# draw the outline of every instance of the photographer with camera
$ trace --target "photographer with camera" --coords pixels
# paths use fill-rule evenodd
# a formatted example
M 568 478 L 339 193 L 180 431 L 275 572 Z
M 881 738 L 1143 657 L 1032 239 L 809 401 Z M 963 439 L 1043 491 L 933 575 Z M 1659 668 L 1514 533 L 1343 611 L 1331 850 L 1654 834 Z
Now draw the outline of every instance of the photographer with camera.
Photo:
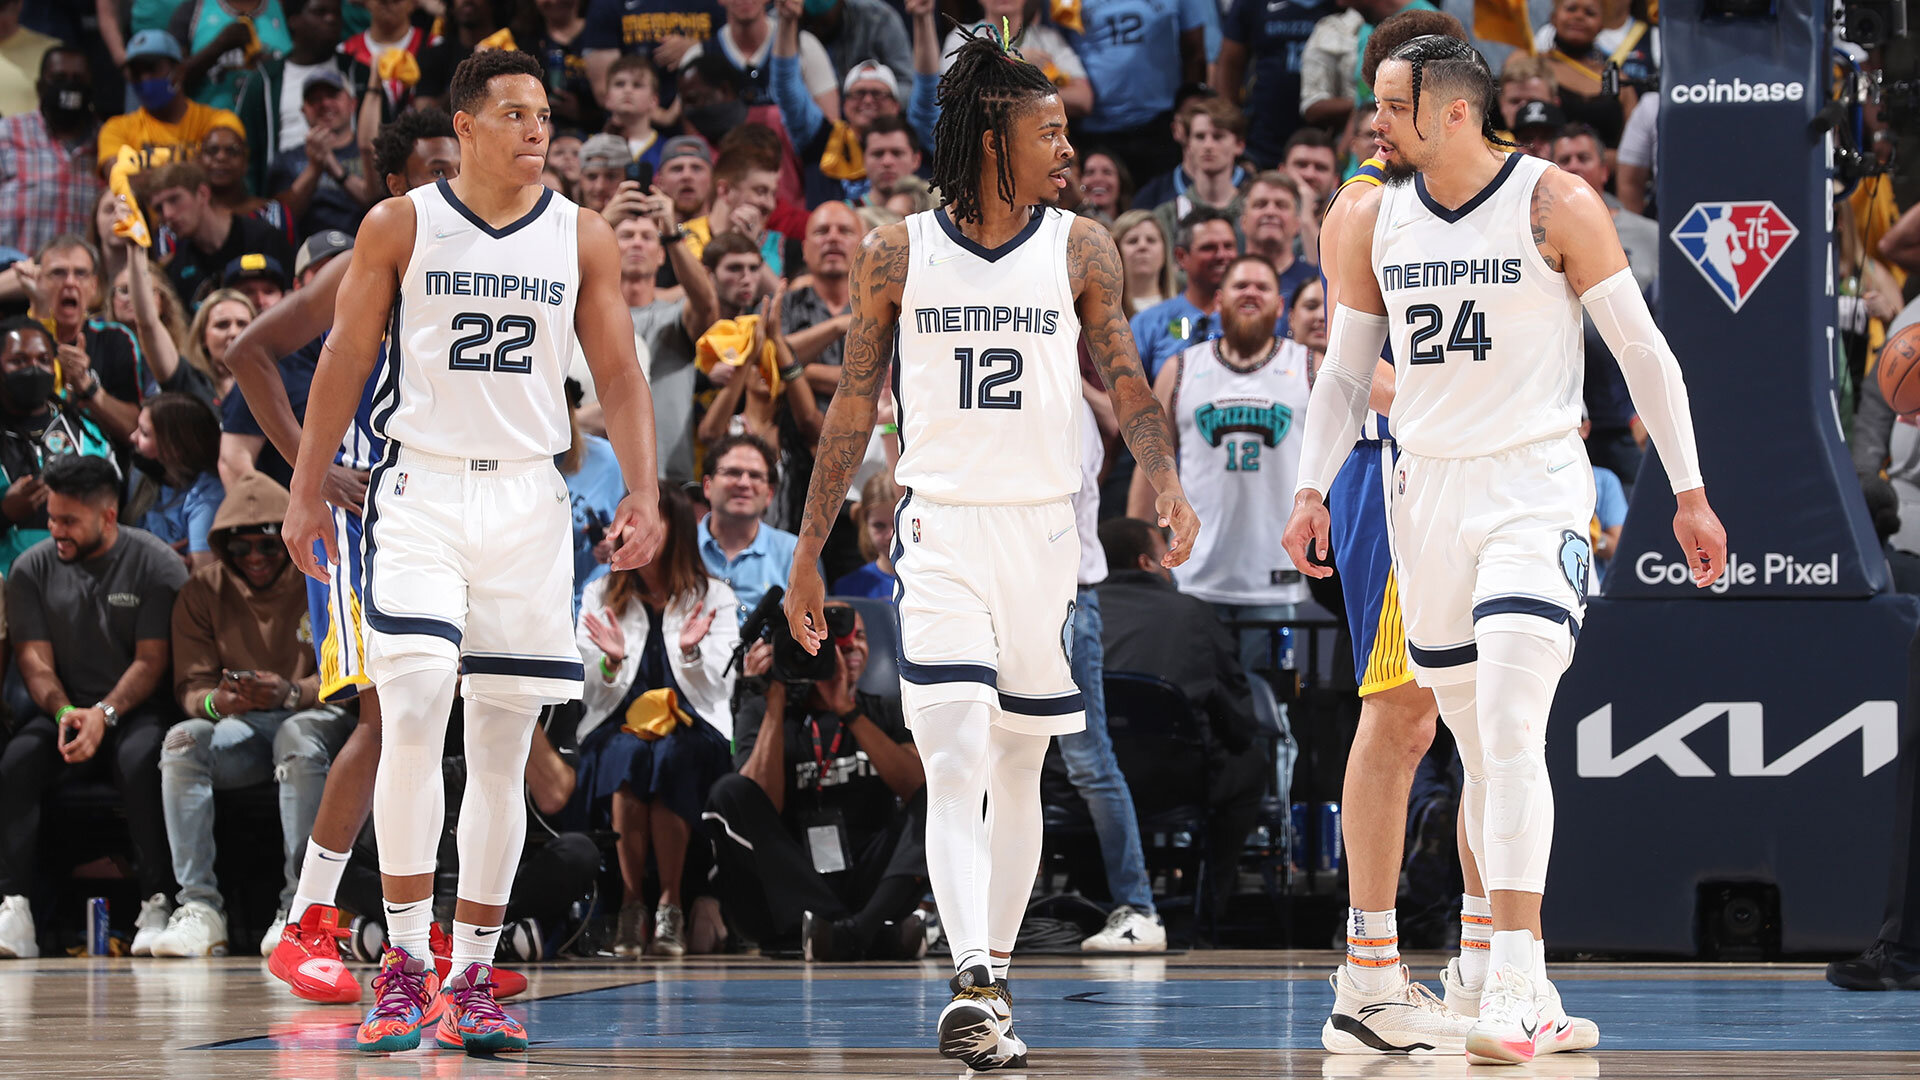
M 720 873 L 716 883 L 730 920 L 766 948 L 790 945 L 798 935 L 807 960 L 918 959 L 927 945 L 917 906 L 927 887 L 924 844 L 926 810 L 925 775 L 897 700 L 877 698 L 856 690 L 869 655 L 864 625 L 852 607 L 831 604 L 824 610 L 833 646 L 809 657 L 790 636 L 784 619 L 776 619 L 783 590 L 775 586 L 749 619 L 741 640 L 751 642 L 742 669 L 743 694 L 734 713 L 736 773 L 720 778 L 709 796 L 705 818 L 713 824 Z M 757 640 L 764 628 L 774 641 Z
M 738 604 L 730 587 L 709 574 L 697 549 L 695 512 L 688 498 L 673 486 L 661 487 L 658 506 L 668 532 L 659 554 L 640 569 L 613 572 L 586 586 L 576 639 L 586 670 L 582 719 L 577 730 L 579 770 L 572 808 L 598 828 L 609 821 L 619 836 L 617 854 L 625 893 L 614 952 L 636 957 L 645 950 L 643 886 L 650 848 L 660 881 L 652 951 L 674 957 L 687 951 L 682 880 L 691 834 L 714 781 L 731 769 L 728 748 L 737 626 L 732 614 Z

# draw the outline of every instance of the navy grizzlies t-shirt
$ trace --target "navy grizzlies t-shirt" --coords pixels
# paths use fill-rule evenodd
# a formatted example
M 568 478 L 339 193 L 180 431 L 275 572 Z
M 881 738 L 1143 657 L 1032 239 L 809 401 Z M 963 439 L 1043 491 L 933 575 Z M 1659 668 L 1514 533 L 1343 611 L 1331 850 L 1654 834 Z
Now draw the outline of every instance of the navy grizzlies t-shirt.
M 1247 140 L 1247 154 L 1264 167 L 1273 168 L 1280 163 L 1286 141 L 1300 125 L 1301 61 L 1307 39 L 1318 19 L 1340 12 L 1340 6 L 1330 0 L 1235 0 L 1222 28 L 1223 36 L 1244 46 L 1248 50 L 1247 69 L 1250 77 L 1245 96 L 1249 124 Z

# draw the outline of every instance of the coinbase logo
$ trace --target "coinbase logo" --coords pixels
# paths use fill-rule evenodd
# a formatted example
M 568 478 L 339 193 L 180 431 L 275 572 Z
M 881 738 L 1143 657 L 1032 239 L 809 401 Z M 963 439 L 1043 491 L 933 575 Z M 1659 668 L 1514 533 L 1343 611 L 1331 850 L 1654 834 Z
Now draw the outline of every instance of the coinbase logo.
M 1699 83 L 1674 85 L 1668 91 L 1671 101 L 1682 104 L 1732 104 L 1786 102 L 1797 102 L 1805 99 L 1806 86 L 1799 82 L 1750 83 L 1736 78 L 1728 82 L 1712 79 Z

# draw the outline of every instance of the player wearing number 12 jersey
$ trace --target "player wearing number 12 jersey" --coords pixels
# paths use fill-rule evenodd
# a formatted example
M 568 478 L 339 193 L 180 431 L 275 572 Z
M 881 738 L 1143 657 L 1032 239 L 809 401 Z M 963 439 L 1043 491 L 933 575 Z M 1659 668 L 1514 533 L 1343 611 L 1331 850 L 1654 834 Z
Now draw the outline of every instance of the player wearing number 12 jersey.
M 1673 531 L 1702 588 L 1725 570 L 1726 534 L 1706 501 L 1682 374 L 1632 278 L 1607 210 L 1587 185 L 1545 163 L 1492 145 L 1496 83 L 1483 57 L 1459 38 L 1427 34 L 1400 45 L 1377 70 L 1375 131 L 1390 183 L 1359 195 L 1340 241 L 1337 294 L 1328 352 L 1308 410 L 1299 484 L 1285 545 L 1308 573 L 1328 572 L 1305 561 L 1309 546 L 1324 552 L 1330 525 L 1324 497 L 1364 411 L 1380 347 L 1391 337 L 1396 379 L 1392 430 L 1401 447 L 1390 487 L 1393 549 L 1411 665 L 1418 683 L 1432 689 L 1459 748 L 1467 780 L 1460 813 L 1489 894 L 1493 925 L 1486 980 L 1465 1049 L 1472 1063 L 1519 1063 L 1570 1046 L 1574 1027 L 1546 973 L 1540 907 L 1552 838 L 1553 804 L 1545 757 L 1546 720 L 1585 613 L 1593 487 L 1579 434 L 1583 307 L 1621 364 L 1641 416 L 1666 465 L 1678 505 Z
M 385 334 L 388 360 L 373 419 L 387 446 L 368 483 L 363 544 L 366 663 L 385 712 L 374 805 L 390 945 L 374 983 L 377 997 L 356 1038 L 362 1051 L 413 1049 L 427 1023 L 438 1020 L 438 1043 L 475 1052 L 526 1049 L 526 1031 L 495 1002 L 491 961 L 525 834 L 521 786 L 533 724 L 542 705 L 578 697 L 584 676 L 569 623 L 572 573 L 570 501 L 552 460 L 571 440 L 562 383 L 577 340 L 591 367 L 628 489 L 611 528 L 615 569 L 643 564 L 660 542 L 651 400 L 637 363 L 611 228 L 539 184 L 551 125 L 541 69 L 527 54 L 497 50 L 477 53 L 457 67 L 448 92 L 463 161 L 460 175 L 382 202 L 366 218 L 340 290 L 334 325 L 314 377 L 284 533 L 296 565 L 321 581 L 330 574 L 313 556 L 317 541 L 339 562 L 322 488 L 327 462 L 345 432 Z M 449 979 L 441 987 L 429 950 L 435 856 L 444 814 L 440 764 L 452 696 L 462 670 L 468 778 L 458 833 L 460 870 Z
M 930 876 L 955 961 L 952 996 L 937 1022 L 940 1052 L 977 1069 L 1024 1065 L 1027 1047 L 1013 1032 L 1006 969 L 1041 853 L 1039 771 L 1051 736 L 1078 731 L 1084 721 L 1067 654 L 1080 557 L 1070 497 L 1080 486 L 1081 407 L 1076 347 L 1081 334 L 1110 389 L 1124 435 L 1158 493 L 1158 515 L 1176 534 L 1167 564 L 1185 561 L 1199 526 L 1180 489 L 1163 412 L 1151 393 L 1120 306 L 1122 267 L 1106 230 L 1055 207 L 1072 159 L 1060 97 L 1044 74 L 991 34 L 968 38 L 942 80 L 934 172 L 947 205 L 868 235 L 852 273 L 852 315 L 840 385 L 825 423 L 785 601 L 793 637 L 814 651 L 827 633 L 817 558 L 868 440 L 896 329 L 900 347 L 894 378 L 902 447 L 894 556 L 902 630 L 902 699 L 926 773 L 929 808 L 926 843 Z M 768 706 L 784 703 L 776 682 Z

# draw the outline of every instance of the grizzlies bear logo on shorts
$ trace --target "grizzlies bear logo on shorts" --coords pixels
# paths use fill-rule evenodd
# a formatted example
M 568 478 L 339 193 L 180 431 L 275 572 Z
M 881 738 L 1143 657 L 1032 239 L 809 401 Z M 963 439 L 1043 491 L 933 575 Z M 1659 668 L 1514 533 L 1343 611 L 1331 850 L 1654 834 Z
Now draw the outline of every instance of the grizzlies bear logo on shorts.
M 1586 602 L 1592 562 L 1592 554 L 1589 542 L 1586 538 L 1570 530 L 1562 532 L 1563 541 L 1560 551 L 1561 568 L 1581 604 Z

